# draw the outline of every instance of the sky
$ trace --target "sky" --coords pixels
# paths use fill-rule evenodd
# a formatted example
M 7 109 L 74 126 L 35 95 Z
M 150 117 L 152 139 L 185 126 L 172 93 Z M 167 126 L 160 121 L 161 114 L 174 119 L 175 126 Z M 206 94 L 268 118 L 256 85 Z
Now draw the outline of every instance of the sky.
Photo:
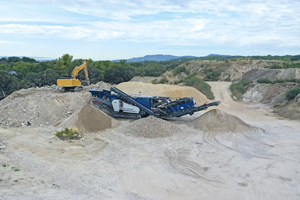
M 38 57 L 56 59 L 67 53 L 76 58 L 103 60 L 126 59 L 148 55 L 160 54 L 180 56 L 205 56 L 209 54 L 238 55 L 248 56 L 255 55 L 300 55 L 300 0 L 191 0 L 111 0 L 107 1 L 97 0 L 0 0 L 0 56 L 17 56 Z

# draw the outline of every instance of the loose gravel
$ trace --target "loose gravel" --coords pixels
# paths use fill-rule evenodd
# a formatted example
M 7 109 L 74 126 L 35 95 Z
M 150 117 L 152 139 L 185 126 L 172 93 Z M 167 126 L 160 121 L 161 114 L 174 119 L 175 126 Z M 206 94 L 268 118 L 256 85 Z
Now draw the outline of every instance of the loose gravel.
M 148 116 L 150 117 L 140 119 L 133 122 L 129 124 L 129 125 L 122 129 L 122 132 L 127 135 L 139 137 L 152 138 L 158 138 L 172 136 L 173 134 L 182 132 L 181 128 L 174 124 L 164 120 L 160 119 L 157 118 L 153 116 Z

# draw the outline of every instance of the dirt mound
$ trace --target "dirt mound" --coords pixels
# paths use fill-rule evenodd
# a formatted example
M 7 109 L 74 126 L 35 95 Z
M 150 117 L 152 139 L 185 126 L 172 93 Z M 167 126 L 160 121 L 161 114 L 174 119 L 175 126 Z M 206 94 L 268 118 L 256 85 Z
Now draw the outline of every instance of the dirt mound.
M 256 129 L 239 118 L 233 115 L 227 113 L 223 111 L 216 109 L 214 109 L 207 112 L 198 118 L 191 122 L 191 124 L 194 128 L 202 130 L 208 132 L 233 132 L 248 131 Z
M 133 122 L 128 125 L 127 127 L 123 128 L 122 132 L 127 135 L 132 135 L 137 137 L 154 138 L 167 137 L 172 135 L 175 133 L 182 132 L 182 130 L 176 125 L 164 120 L 156 118 L 153 116 L 148 116 L 150 117 L 140 119 Z
M 93 106 L 89 104 L 87 104 L 78 111 L 66 119 L 61 122 L 58 126 L 59 127 L 65 128 L 70 127 L 70 128 L 75 127 L 82 133 L 90 132 L 91 133 L 96 132 L 110 128 L 112 128 L 118 126 L 118 122 L 109 116 Z
M 299 94 L 295 97 L 294 101 L 286 102 L 285 102 L 280 105 L 273 108 L 275 113 L 277 113 L 279 116 L 284 117 L 290 119 L 296 120 L 300 120 L 300 94 Z
M 39 126 L 42 125 L 52 125 L 65 118 L 68 117 L 80 109 L 89 102 L 91 94 L 87 91 L 90 89 L 109 89 L 110 85 L 103 82 L 98 83 L 88 87 L 84 87 L 84 90 L 80 92 L 73 92 L 61 93 L 60 88 L 55 85 L 51 86 L 47 86 L 39 88 L 34 88 L 24 89 L 16 91 L 0 102 L 0 126 L 13 127 L 17 127 L 29 125 Z
M 274 80 L 279 79 L 287 80 L 292 79 L 299 79 L 300 77 L 300 69 L 254 69 L 250 71 L 249 71 L 243 75 L 243 78 L 247 78 L 252 81 L 253 81 L 264 78 L 274 81 Z
M 184 86 L 173 85 L 157 84 L 153 84 L 138 82 L 125 82 L 115 86 L 119 89 L 128 94 L 133 95 L 138 95 L 138 94 L 150 96 L 162 96 L 178 98 L 187 97 L 194 97 L 196 101 L 198 104 L 202 104 L 209 101 L 206 96 L 196 89 L 192 87 Z
M 285 96 L 287 91 L 293 88 L 297 87 L 298 84 L 294 83 L 285 83 L 265 84 L 258 84 L 260 83 L 256 84 L 243 95 L 243 101 L 251 102 L 255 102 L 270 103 L 270 104 L 275 105 L 279 103 L 283 103 L 285 100 Z

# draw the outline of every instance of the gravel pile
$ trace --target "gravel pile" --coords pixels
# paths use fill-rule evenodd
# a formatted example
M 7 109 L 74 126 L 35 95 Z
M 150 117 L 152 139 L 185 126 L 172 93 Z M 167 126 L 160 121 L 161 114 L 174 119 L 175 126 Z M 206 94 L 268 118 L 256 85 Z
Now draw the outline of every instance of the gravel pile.
M 216 132 L 220 133 L 229 132 L 241 132 L 255 130 L 256 128 L 246 123 L 242 120 L 236 116 L 229 114 L 224 111 L 216 109 L 213 109 L 200 116 L 200 117 L 191 122 L 191 126 L 197 129 L 202 130 L 208 132 Z
M 55 85 L 38 88 L 34 88 L 24 89 L 17 91 L 13 93 L 6 98 L 0 102 L 0 126 L 9 127 L 19 127 L 31 125 L 38 126 L 49 125 L 53 125 L 59 121 L 70 116 L 74 113 L 79 110 L 89 102 L 91 96 L 88 90 L 93 89 L 99 90 L 104 89 L 109 89 L 111 85 L 103 82 L 99 82 L 90 86 L 84 87 L 84 90 L 80 92 L 72 92 L 60 93 L 60 87 Z
M 150 117 L 140 119 L 135 121 L 131 123 L 122 130 L 123 134 L 130 135 L 138 137 L 152 138 L 156 138 L 167 137 L 172 135 L 176 133 L 182 132 L 181 128 L 174 124 L 164 120 L 156 118 L 153 116 L 148 116 Z
M 80 133 L 93 133 L 110 128 L 117 127 L 119 124 L 119 122 L 104 113 L 97 108 L 88 104 L 87 104 L 78 111 L 73 114 L 69 117 L 63 120 L 58 126 L 58 127 L 65 128 L 73 128 L 73 127 L 77 128 Z
M 99 90 L 108 89 L 108 90 L 114 85 L 108 84 L 110 83 L 106 83 L 102 81 L 95 84 L 92 84 L 89 86 L 84 87 L 84 91 L 93 90 Z

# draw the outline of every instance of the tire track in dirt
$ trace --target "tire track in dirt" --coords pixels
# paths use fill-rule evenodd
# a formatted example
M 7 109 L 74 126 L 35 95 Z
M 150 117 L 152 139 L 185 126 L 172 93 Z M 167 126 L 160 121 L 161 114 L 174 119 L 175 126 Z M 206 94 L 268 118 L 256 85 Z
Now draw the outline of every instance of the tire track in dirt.
M 237 152 L 243 155 L 247 156 L 260 158 L 265 159 L 270 159 L 271 155 L 268 152 L 273 146 L 257 140 L 261 135 L 262 134 L 258 131 L 256 132 L 251 132 L 245 133 L 241 132 L 237 133 L 217 133 L 205 132 L 203 135 L 203 140 L 210 145 L 221 151 L 226 151 L 226 149 Z
M 179 149 L 177 150 L 165 150 L 165 154 L 168 158 L 171 165 L 171 166 L 179 172 L 196 178 L 203 179 L 210 182 L 221 183 L 223 183 L 222 177 L 217 174 L 208 171 L 211 169 L 208 167 L 204 167 L 199 164 L 196 159 L 190 156 L 189 155 L 189 150 L 185 149 Z

